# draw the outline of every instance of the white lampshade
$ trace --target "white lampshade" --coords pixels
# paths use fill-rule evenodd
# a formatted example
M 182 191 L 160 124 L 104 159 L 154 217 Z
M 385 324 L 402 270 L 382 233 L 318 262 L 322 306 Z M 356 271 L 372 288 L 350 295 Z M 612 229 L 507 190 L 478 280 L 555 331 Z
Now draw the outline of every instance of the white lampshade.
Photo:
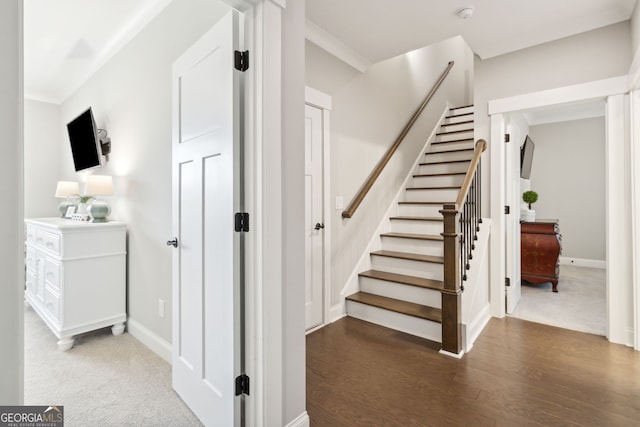
M 78 196 L 80 192 L 79 191 L 79 184 L 76 182 L 62 181 L 58 181 L 55 196 L 57 198 L 64 198 Z
M 85 195 L 90 196 L 109 196 L 113 195 L 113 183 L 112 176 L 95 175 L 88 176 L 85 188 Z

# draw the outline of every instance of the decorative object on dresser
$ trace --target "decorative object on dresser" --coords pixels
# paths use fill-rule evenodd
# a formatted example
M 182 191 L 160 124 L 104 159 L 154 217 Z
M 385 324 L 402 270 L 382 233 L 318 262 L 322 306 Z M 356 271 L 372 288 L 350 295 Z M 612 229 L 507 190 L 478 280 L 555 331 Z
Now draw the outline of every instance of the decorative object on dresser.
M 74 198 L 77 198 L 79 194 L 79 185 L 77 182 L 63 181 L 58 181 L 56 189 L 55 197 L 65 199 L 59 204 L 58 208 L 62 218 L 66 216 L 69 207 L 77 205 Z
M 41 218 L 37 219 L 25 219 L 26 239 L 26 282 L 25 299 L 59 339 L 57 348 L 68 351 L 73 345 L 75 335 L 109 326 L 115 336 L 123 333 L 126 319 L 126 226 L 123 222 L 112 221 L 105 223 L 80 222 L 57 218 Z
M 538 193 L 534 191 L 528 190 L 530 191 L 525 191 L 522 195 L 522 199 L 528 206 L 528 210 L 523 211 L 522 219 L 525 221 L 531 222 L 535 221 L 535 211 L 533 210 L 531 205 L 538 200 Z
M 521 222 L 521 279 L 530 283 L 537 284 L 551 282 L 552 286 L 553 292 L 558 292 L 557 288 L 559 272 L 559 256 L 561 253 L 561 236 L 559 233 L 559 227 L 558 220 L 539 220 L 532 222 Z
M 96 196 L 109 196 L 113 195 L 113 180 L 111 176 L 99 175 L 91 175 L 87 178 L 87 182 L 85 188 L 85 194 L 89 194 L 94 198 L 88 208 L 88 213 L 91 218 L 91 222 L 106 222 L 111 210 L 109 205 L 106 201 L 96 198 Z

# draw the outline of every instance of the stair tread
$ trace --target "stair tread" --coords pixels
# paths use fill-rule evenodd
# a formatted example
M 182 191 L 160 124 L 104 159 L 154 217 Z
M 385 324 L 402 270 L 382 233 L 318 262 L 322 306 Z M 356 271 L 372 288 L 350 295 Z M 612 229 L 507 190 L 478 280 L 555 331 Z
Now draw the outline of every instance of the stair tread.
M 407 216 L 393 216 L 395 217 L 390 217 L 390 220 L 403 220 L 424 221 L 437 221 L 442 222 L 444 218 L 440 217 L 427 217 Z
M 424 187 L 409 187 L 404 190 L 440 190 L 455 189 L 459 189 L 462 187 L 460 186 L 428 186 Z
M 452 131 L 439 132 L 434 135 L 438 136 L 454 134 L 470 132 L 474 132 L 474 128 L 466 128 L 468 129 L 464 129 Z
M 465 120 L 467 121 L 462 121 L 454 123 L 445 123 L 441 124 L 442 127 L 459 125 L 466 124 L 474 123 L 474 120 Z
M 468 112 L 470 113 L 453 114 L 446 116 L 445 119 L 447 119 L 472 115 L 475 113 L 473 112 Z
M 469 104 L 469 105 L 454 107 L 452 107 L 448 110 L 452 111 L 454 110 L 467 108 L 472 107 L 475 105 L 473 104 Z
M 359 292 L 347 297 L 346 299 L 352 301 L 384 309 L 398 313 L 428 320 L 439 323 L 442 323 L 442 314 L 440 309 L 435 308 L 400 300 L 367 293 L 365 292 Z
M 454 203 L 455 202 L 437 201 L 402 201 L 397 203 L 399 204 L 414 205 L 441 205 Z
M 468 163 L 472 160 L 470 159 L 466 159 L 462 160 L 455 160 L 447 161 L 431 162 L 419 163 L 419 166 L 436 165 L 442 164 L 459 163 Z
M 426 240 L 443 241 L 443 237 L 439 235 L 419 234 L 411 233 L 407 233 L 390 232 L 381 234 L 381 236 L 386 237 L 404 238 L 418 240 Z
M 460 139 L 444 141 L 435 141 L 430 144 L 432 145 L 443 144 L 454 143 L 469 142 L 473 142 L 474 139 L 472 138 L 464 138 Z
M 444 151 L 430 152 L 425 153 L 425 155 L 442 154 L 447 153 L 460 152 L 469 151 L 473 151 L 476 149 L 472 148 L 463 148 L 461 149 L 453 149 Z
M 406 252 L 393 251 L 385 250 L 380 250 L 369 253 L 371 255 L 382 256 L 392 258 L 402 259 L 416 261 L 433 263 L 442 264 L 444 263 L 444 258 L 439 256 L 425 255 Z
M 454 172 L 452 173 L 445 173 L 425 174 L 417 174 L 413 175 L 413 178 L 427 177 L 446 176 L 465 175 L 466 175 L 466 172 Z
M 442 291 L 444 288 L 444 284 L 442 281 L 394 273 L 376 270 L 369 270 L 359 274 L 359 276 L 375 279 L 399 283 L 412 286 Z

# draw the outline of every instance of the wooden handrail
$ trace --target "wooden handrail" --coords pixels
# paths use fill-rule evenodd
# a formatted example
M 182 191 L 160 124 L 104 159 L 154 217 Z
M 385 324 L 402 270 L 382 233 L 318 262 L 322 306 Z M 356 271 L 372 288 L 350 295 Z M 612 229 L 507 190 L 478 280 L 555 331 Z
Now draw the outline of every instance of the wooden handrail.
M 456 206 L 459 207 L 463 204 L 466 198 L 470 188 L 478 165 L 480 161 L 480 157 L 487 147 L 487 142 L 483 139 L 479 139 L 475 145 L 474 154 L 463 181 L 458 197 L 456 201 Z
M 427 95 L 425 99 L 413 115 L 391 147 L 387 151 L 378 163 L 360 189 L 347 208 L 342 213 L 342 218 L 351 218 L 381 173 L 408 133 L 419 116 L 431 99 L 446 77 L 454 64 L 454 61 L 450 61 L 444 71 L 436 82 L 431 90 Z

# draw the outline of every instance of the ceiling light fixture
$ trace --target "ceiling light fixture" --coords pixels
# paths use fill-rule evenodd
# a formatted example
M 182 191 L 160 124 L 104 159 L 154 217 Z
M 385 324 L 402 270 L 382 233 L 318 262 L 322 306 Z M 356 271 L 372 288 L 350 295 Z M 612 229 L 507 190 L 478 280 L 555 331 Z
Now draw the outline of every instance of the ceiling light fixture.
M 472 16 L 474 12 L 474 8 L 472 7 L 466 7 L 461 9 L 456 12 L 458 17 L 462 19 L 466 19 Z

